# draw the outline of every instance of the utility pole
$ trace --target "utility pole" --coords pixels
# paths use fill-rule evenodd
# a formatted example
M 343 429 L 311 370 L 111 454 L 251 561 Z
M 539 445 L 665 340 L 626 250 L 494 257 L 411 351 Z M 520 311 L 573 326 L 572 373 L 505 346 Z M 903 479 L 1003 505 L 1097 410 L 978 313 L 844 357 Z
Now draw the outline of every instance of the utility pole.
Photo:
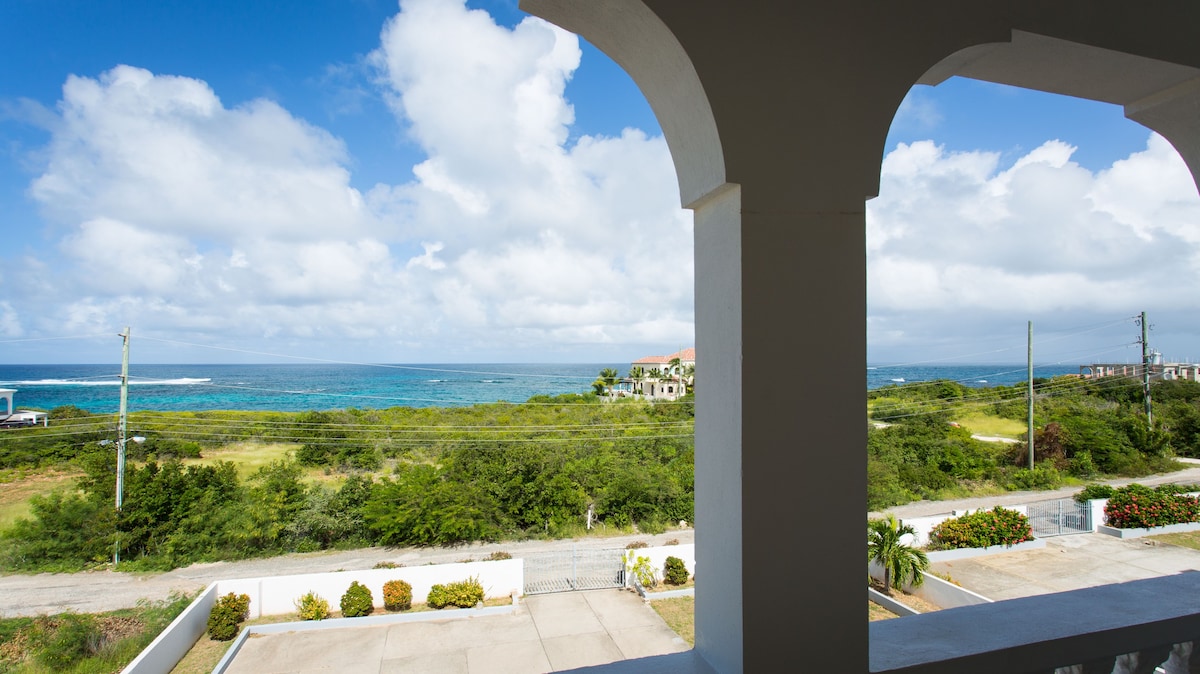
M 118 426 L 116 493 L 115 502 L 118 519 L 122 508 L 125 465 L 125 454 L 127 430 L 127 412 L 128 376 L 130 328 L 126 326 L 124 332 L 119 334 L 123 339 L 122 368 L 120 382 L 120 400 Z M 114 569 L 119 562 L 119 528 L 115 537 L 114 551 Z
M 1034 444 L 1034 395 L 1033 372 L 1033 327 L 1031 319 L 1028 323 L 1027 352 L 1027 439 L 1029 468 L 1033 470 L 1035 453 Z
M 1141 331 L 1141 338 L 1143 369 L 1143 387 L 1145 411 L 1147 418 L 1148 427 L 1152 427 L 1152 407 L 1150 383 L 1151 356 L 1148 344 L 1148 326 L 1146 312 L 1142 311 L 1140 315 Z

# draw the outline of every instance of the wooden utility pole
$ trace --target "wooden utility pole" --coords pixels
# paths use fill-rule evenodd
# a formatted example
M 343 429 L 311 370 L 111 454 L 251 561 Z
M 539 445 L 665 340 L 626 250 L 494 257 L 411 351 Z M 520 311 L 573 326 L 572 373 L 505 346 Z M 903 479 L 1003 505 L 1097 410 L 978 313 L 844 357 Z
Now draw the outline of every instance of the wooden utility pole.
M 1033 470 L 1033 322 L 1031 319 L 1030 324 L 1030 338 L 1029 336 L 1026 343 L 1025 354 L 1027 387 L 1025 395 L 1028 403 L 1028 423 L 1030 423 L 1030 427 L 1028 427 L 1028 445 L 1030 445 L 1030 470 Z
M 1152 406 L 1150 384 L 1151 356 L 1148 344 L 1148 326 L 1146 312 L 1142 311 L 1140 315 L 1141 331 L 1141 338 L 1143 369 L 1143 387 L 1145 411 L 1147 418 L 1148 427 L 1152 427 Z

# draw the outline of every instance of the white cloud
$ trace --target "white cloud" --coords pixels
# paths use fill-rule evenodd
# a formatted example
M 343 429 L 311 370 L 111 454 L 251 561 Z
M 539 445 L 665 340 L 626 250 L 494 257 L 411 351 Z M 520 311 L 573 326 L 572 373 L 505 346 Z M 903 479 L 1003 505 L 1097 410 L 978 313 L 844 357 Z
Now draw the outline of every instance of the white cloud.
M 1151 134 L 1146 150 L 1114 164 L 1113 168 L 1093 174 L 1069 159 L 1075 148 L 1058 141 L 1048 141 L 1000 171 L 997 154 L 982 152 L 949 153 L 929 140 L 900 146 L 883 161 L 880 196 L 868 203 L 869 340 L 880 351 L 924 348 L 923 340 L 957 334 L 960 345 L 945 348 L 968 353 L 971 340 L 989 337 L 1002 325 L 1023 328 L 1025 319 L 1065 325 L 1104 322 L 1142 311 L 1166 311 L 1200 329 L 1188 316 L 1200 311 L 1200 299 L 1191 291 L 1200 281 L 1200 200 L 1185 164 L 1165 140 Z
M 204 81 L 119 65 L 95 78 L 71 76 L 64 86 L 43 168 L 29 191 L 59 232 L 58 250 L 67 262 L 50 284 L 55 294 L 39 321 L 42 329 L 89 331 L 133 323 L 140 334 L 209 334 L 223 342 L 268 338 L 293 352 L 304 338 L 345 345 L 356 358 L 419 360 L 484 346 L 494 355 L 499 344 L 521 353 L 571 344 L 692 343 L 691 215 L 680 209 L 672 164 L 664 140 L 629 128 L 619 138 L 583 137 L 569 142 L 574 113 L 563 92 L 582 55 L 576 37 L 532 17 L 510 30 L 457 1 L 412 0 L 387 24 L 370 62 L 400 125 L 425 154 L 407 185 L 377 185 L 363 195 L 351 186 L 352 156 L 342 141 L 264 98 L 228 107 Z

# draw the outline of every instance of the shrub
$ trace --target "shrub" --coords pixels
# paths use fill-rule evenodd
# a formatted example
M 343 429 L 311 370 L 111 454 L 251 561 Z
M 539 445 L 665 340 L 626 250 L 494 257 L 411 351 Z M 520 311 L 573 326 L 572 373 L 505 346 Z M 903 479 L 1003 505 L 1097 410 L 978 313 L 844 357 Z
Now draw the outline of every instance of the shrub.
M 462 581 L 453 582 L 443 585 L 439 584 L 432 587 L 427 598 L 427 603 L 431 608 L 440 609 L 451 605 L 463 608 L 470 608 L 483 601 L 484 595 L 484 589 L 476 576 Z
M 373 569 L 392 569 L 399 568 L 403 567 L 403 564 L 399 564 L 395 562 L 389 561 L 381 561 L 376 563 L 373 567 Z
M 1090 500 L 1110 499 L 1115 490 L 1113 486 L 1102 484 L 1089 484 L 1072 497 L 1077 502 L 1084 503 Z
M 1110 526 L 1121 528 L 1131 528 L 1154 527 L 1200 520 L 1200 503 L 1196 498 L 1177 493 L 1172 488 L 1162 489 L 1154 489 L 1136 483 L 1117 488 L 1109 498 L 1105 508 L 1106 523 Z
M 959 517 L 945 520 L 934 527 L 930 532 L 931 546 L 937 549 L 947 549 L 985 547 L 1000 545 L 1011 545 L 1033 539 L 1028 517 L 1018 512 L 997 506 L 989 511 L 982 510 Z
M 210 639 L 220 641 L 226 641 L 231 640 L 237 635 L 240 623 L 247 619 L 249 611 L 250 597 L 245 594 L 237 595 L 230 593 L 218 598 L 211 611 L 207 624 L 207 629 Z
M 626 552 L 626 564 L 631 570 L 637 580 L 643 588 L 650 588 L 657 585 L 657 574 L 658 570 L 652 566 L 648 557 L 638 556 L 632 551 Z
M 385 582 L 383 586 L 384 607 L 389 611 L 399 611 L 411 609 L 412 599 L 412 589 L 411 584 L 401 579 L 396 579 Z
M 687 582 L 689 575 L 685 564 L 682 559 L 672 556 L 668 556 L 665 561 L 663 570 L 664 580 L 667 584 L 674 585 L 682 585 Z
M 322 620 L 329 616 L 329 602 L 310 590 L 309 592 L 299 598 L 295 603 L 299 616 L 303 620 Z
M 625 549 L 629 550 L 646 548 L 649 545 L 643 541 L 633 541 L 626 545 Z
M 341 598 L 340 603 L 341 612 L 344 617 L 359 617 L 369 615 L 373 610 L 373 597 L 370 589 L 356 581 L 353 581 Z
M 485 559 L 488 561 L 497 561 L 508 560 L 512 559 L 512 555 L 505 551 L 494 551 Z
M 71 667 L 85 658 L 96 654 L 103 639 L 103 634 L 93 615 L 66 613 L 41 623 L 38 636 L 40 650 L 36 658 L 38 662 L 52 671 L 62 671 Z

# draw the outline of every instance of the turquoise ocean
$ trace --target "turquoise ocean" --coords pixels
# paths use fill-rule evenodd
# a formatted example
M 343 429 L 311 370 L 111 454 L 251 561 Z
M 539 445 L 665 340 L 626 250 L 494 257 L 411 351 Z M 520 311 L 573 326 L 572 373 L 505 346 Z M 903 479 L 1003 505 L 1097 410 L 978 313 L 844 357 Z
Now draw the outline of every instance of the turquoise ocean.
M 457 406 L 500 401 L 523 402 L 538 394 L 586 393 L 601 369 L 611 367 L 625 375 L 629 363 L 555 364 L 470 364 L 354 365 L 324 364 L 130 365 L 129 409 L 158 411 L 257 410 L 295 411 L 358 408 Z M 0 388 L 17 389 L 14 407 L 46 410 L 71 404 L 94 413 L 115 413 L 119 407 L 119 365 L 0 365 Z M 906 385 L 937 379 L 949 379 L 973 387 L 1009 385 L 1026 380 L 1025 365 L 880 365 L 866 369 L 866 388 L 871 389 L 889 385 Z M 1077 373 L 1078 366 L 1035 367 L 1035 378 Z

